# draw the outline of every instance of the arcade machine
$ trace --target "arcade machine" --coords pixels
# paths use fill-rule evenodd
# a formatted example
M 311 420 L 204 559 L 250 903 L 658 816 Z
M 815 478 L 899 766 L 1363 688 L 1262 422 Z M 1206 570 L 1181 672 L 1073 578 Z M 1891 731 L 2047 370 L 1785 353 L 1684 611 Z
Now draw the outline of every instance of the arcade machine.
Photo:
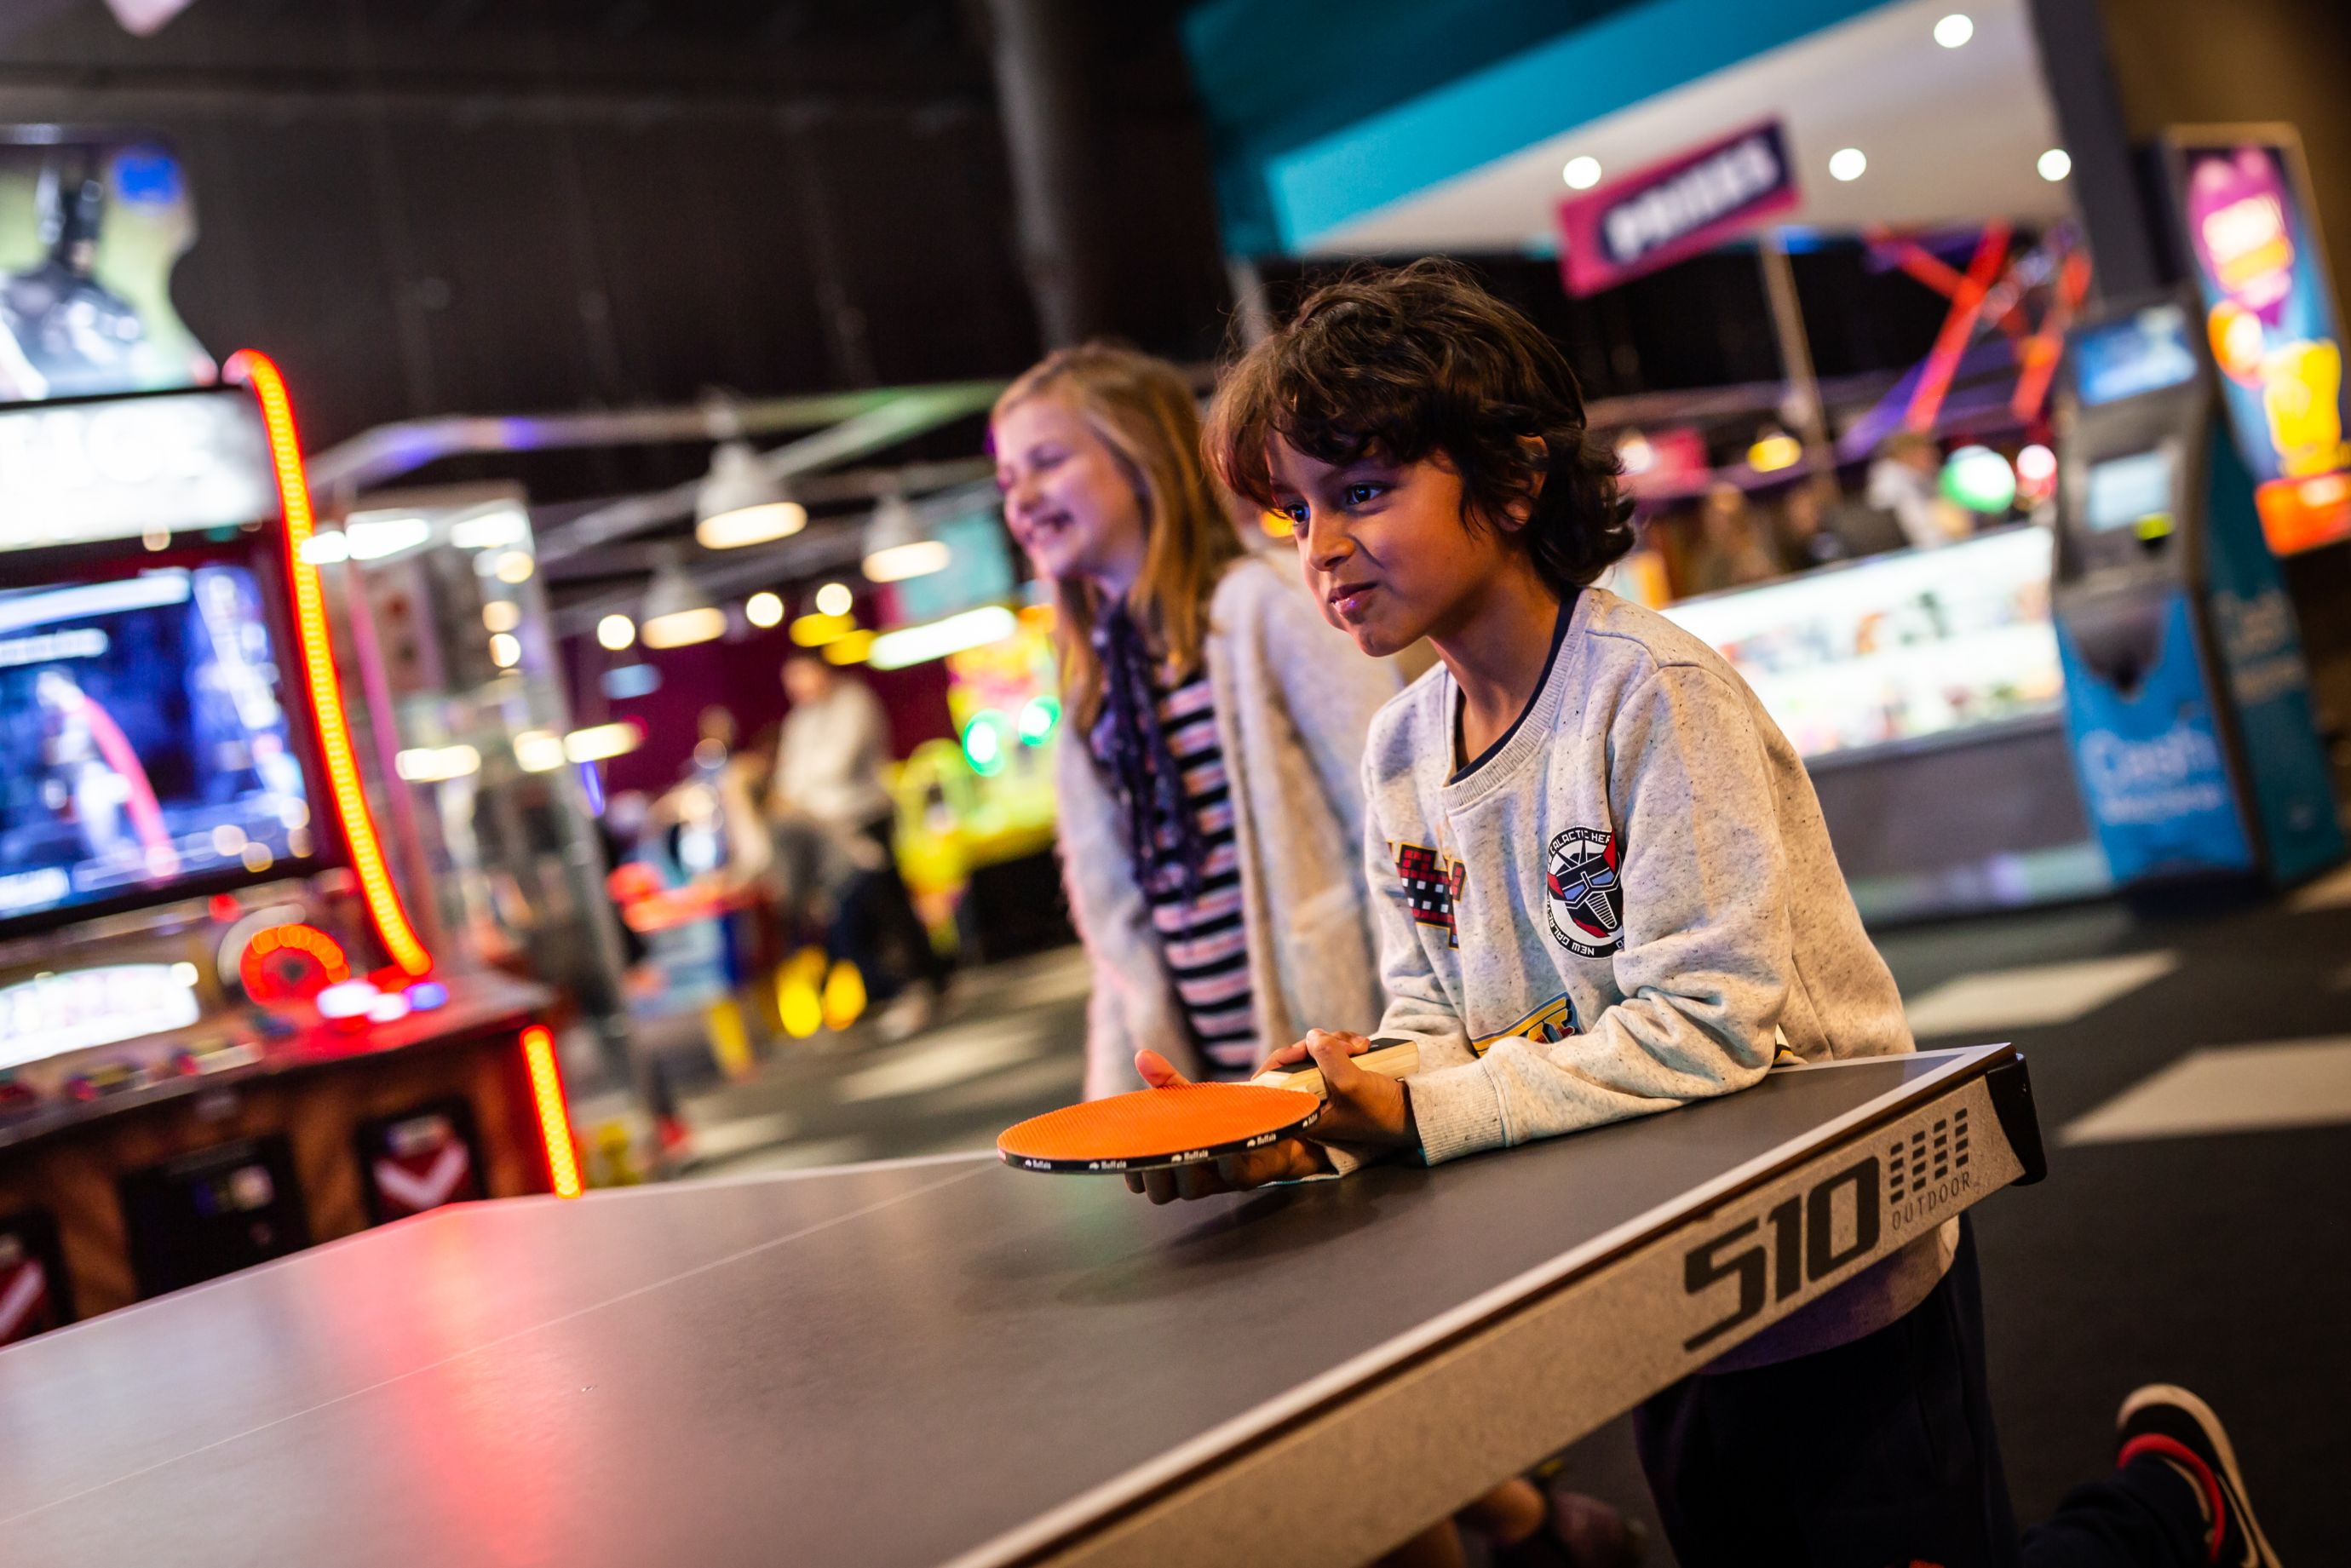
M 2342 859 L 2346 849 L 2326 759 L 2319 740 L 2296 617 L 2264 537 L 2254 482 L 2222 418 L 2215 376 L 2186 294 L 2117 304 L 2085 319 L 2070 338 L 2061 427 L 2054 601 L 2073 752 L 2088 811 L 2117 883 L 2126 888 L 2203 878 L 2294 882 Z
M 2164 188 L 2169 194 L 2178 264 L 2195 286 L 2207 344 L 2237 448 L 2253 480 L 2253 503 L 2303 634 L 2322 734 L 2335 740 L 2337 789 L 2351 785 L 2351 443 L 2346 443 L 2343 334 L 2299 138 L 2289 125 L 2175 127 L 2163 137 Z
M 286 390 L 270 362 L 249 352 L 230 361 L 223 387 L 59 401 L 0 409 L 0 1343 L 458 1198 L 580 1189 L 542 988 L 499 976 L 440 967 L 402 900 L 354 757 L 316 566 L 305 556 L 313 524 Z
M 927 923 L 952 926 L 964 961 L 982 964 L 1043 949 L 1071 939 L 1060 891 L 1052 757 L 1062 717 L 1050 637 L 1050 607 L 1024 606 L 1008 637 L 947 655 L 948 706 L 959 740 L 932 740 L 917 747 L 895 772 L 893 787 L 898 808 L 897 849 L 906 880 Z

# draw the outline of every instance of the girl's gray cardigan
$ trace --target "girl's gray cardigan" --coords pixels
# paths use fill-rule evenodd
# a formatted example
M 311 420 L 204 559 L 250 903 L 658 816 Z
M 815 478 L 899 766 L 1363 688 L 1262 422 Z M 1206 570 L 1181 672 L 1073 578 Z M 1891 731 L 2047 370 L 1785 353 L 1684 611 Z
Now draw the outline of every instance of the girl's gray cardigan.
M 1381 1019 L 1383 998 L 1364 879 L 1361 761 L 1371 717 L 1402 685 L 1390 663 L 1368 658 L 1322 616 L 1290 562 L 1249 555 L 1229 567 L 1211 597 L 1204 660 L 1213 690 L 1217 734 L 1232 792 L 1252 994 L 1259 1042 L 1270 1052 L 1315 1027 L 1370 1033 Z M 1085 1092 L 1089 1099 L 1141 1086 L 1132 1063 L 1138 1048 L 1156 1050 L 1191 1076 L 1200 1070 L 1143 894 L 1134 879 L 1120 813 L 1080 734 L 1064 732 L 1056 761 L 1060 844 L 1071 913 L 1094 971 L 1088 1011 Z

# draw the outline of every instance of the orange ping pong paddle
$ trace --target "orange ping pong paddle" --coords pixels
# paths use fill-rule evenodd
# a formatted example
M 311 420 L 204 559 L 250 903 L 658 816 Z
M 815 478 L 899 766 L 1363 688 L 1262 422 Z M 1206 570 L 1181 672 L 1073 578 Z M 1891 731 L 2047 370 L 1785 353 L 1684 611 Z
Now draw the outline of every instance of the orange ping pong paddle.
M 1299 1068 L 1274 1070 L 1248 1083 L 1209 1082 L 1150 1088 L 1071 1106 L 1029 1119 L 1006 1130 L 997 1141 L 1000 1157 L 1014 1168 L 1056 1174 L 1118 1174 L 1175 1167 L 1258 1149 L 1311 1127 L 1323 1112 L 1322 1075 L 1311 1061 Z M 1405 1077 L 1417 1067 L 1417 1046 L 1409 1040 L 1382 1040 L 1353 1059 L 1359 1068 L 1392 1078 Z

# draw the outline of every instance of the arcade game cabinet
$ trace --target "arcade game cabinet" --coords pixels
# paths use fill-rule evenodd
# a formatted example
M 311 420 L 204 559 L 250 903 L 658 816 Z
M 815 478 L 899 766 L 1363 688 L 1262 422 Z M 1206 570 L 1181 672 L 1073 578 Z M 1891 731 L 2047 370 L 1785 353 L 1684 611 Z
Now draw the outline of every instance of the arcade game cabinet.
M 2185 294 L 2121 303 L 2085 319 L 2070 339 L 2063 406 L 2054 608 L 2064 674 L 2069 733 L 2085 803 L 2117 883 L 2125 887 L 2209 878 L 2288 883 L 2340 861 L 2346 849 L 2326 758 L 2318 737 L 2296 615 L 2263 533 L 2253 478 L 2226 425 L 2194 308 Z
M 2299 136 L 2289 124 L 2174 128 L 2163 137 L 2163 188 L 2169 193 L 2177 267 L 2194 286 L 2222 403 L 2253 486 L 2254 506 L 2302 632 L 2322 734 L 2334 743 L 2337 792 L 2351 791 L 2351 443 L 2346 443 L 2343 331 Z
M 249 353 L 229 362 L 229 385 L 0 407 L 0 1342 L 461 1197 L 579 1190 L 578 1172 L 540 988 L 488 973 L 441 968 L 407 912 L 354 758 L 317 570 L 305 555 L 312 521 L 287 394 L 274 366 Z

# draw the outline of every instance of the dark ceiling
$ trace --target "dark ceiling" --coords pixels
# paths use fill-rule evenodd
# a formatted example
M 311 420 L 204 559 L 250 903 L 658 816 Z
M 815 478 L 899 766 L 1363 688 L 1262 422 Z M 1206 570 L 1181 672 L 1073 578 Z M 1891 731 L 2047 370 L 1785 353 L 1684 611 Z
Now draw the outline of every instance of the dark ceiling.
M 271 350 L 287 370 L 314 451 L 382 422 L 419 415 L 687 402 L 715 388 L 751 395 L 1012 375 L 1039 352 L 1037 319 L 1017 256 L 1010 180 L 990 65 L 989 7 L 973 0 L 202 0 L 145 40 L 125 34 L 99 0 L 9 0 L 0 6 L 0 120 L 147 127 L 168 136 L 184 161 L 202 232 L 174 278 L 182 315 L 216 355 L 246 344 Z M 1222 333 L 1225 293 L 1206 157 L 1168 0 L 1102 5 L 1052 0 L 1078 28 L 1098 208 L 1121 287 L 1110 329 L 1164 352 L 1203 358 Z M 423 479 L 520 476 L 543 498 L 607 495 L 675 482 L 707 460 L 699 446 L 442 464 Z M 934 438 L 969 455 L 972 431 Z
M 173 282 L 182 316 L 215 355 L 254 345 L 285 366 L 314 453 L 389 421 L 434 415 L 688 404 L 716 390 L 751 397 L 1015 375 L 1040 351 L 1039 316 L 1021 265 L 991 22 L 1008 7 L 1061 19 L 1092 263 L 1106 280 L 1095 327 L 1185 361 L 1207 361 L 1223 340 L 1229 300 L 1206 136 L 1178 32 L 1184 0 L 202 0 L 145 40 L 125 34 L 99 0 L 0 0 L 0 121 L 149 128 L 179 149 L 201 228 Z M 1751 257 L 1705 256 L 1594 300 L 1569 300 L 1543 259 L 1486 257 L 1486 276 L 1566 344 L 1592 396 L 1773 378 L 1779 371 Z M 1906 364 L 1932 339 L 1940 300 L 1846 248 L 1799 260 L 1799 278 L 1824 375 Z M 606 498 L 674 486 L 705 469 L 707 443 L 446 459 L 402 481 L 517 480 L 557 519 Z M 980 449 L 978 421 L 967 418 L 878 457 L 969 461 Z M 577 575 L 642 572 L 623 551 L 566 566 Z M 1301 269 L 1277 262 L 1268 275 L 1277 305 L 1295 294 Z

